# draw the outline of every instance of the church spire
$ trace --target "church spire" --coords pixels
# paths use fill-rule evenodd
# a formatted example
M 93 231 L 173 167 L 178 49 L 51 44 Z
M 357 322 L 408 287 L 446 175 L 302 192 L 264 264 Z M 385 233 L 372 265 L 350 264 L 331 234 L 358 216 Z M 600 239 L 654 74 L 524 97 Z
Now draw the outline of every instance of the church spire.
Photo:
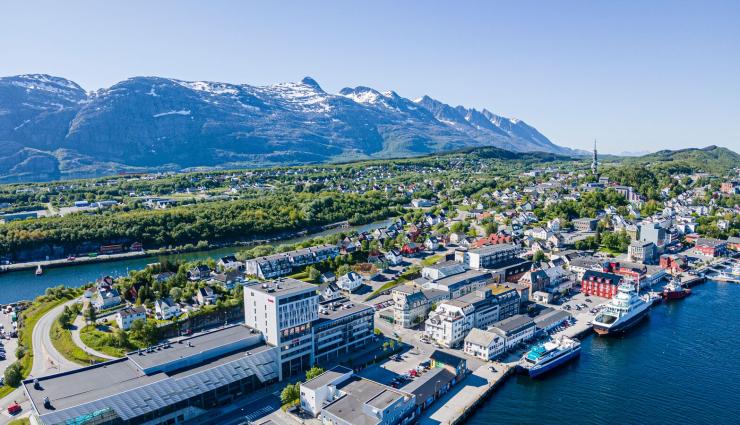
M 591 166 L 592 174 L 596 177 L 598 178 L 598 161 L 596 143 L 596 139 L 594 139 L 594 144 L 592 162 Z

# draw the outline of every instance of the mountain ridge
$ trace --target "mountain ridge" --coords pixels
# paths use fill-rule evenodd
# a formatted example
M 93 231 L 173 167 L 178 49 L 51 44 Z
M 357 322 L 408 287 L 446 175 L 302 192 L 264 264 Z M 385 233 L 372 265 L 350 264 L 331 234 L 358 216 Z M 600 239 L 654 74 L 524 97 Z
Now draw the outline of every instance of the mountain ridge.
M 479 146 L 491 146 L 515 152 L 539 151 L 562 155 L 574 155 L 580 152 L 556 145 L 524 121 L 499 116 L 489 111 L 449 105 L 427 96 L 415 101 L 400 96 L 394 91 L 381 92 L 366 86 L 346 87 L 335 94 L 325 92 L 316 80 L 307 76 L 300 81 L 262 86 L 205 81 L 189 81 L 159 77 L 132 77 L 106 88 L 88 92 L 71 80 L 44 74 L 26 74 L 0 78 L 0 149 L 11 154 L 0 158 L 0 181 L 44 180 L 94 176 L 129 171 L 181 170 L 196 167 L 232 168 L 271 165 L 290 165 L 360 159 L 406 157 Z

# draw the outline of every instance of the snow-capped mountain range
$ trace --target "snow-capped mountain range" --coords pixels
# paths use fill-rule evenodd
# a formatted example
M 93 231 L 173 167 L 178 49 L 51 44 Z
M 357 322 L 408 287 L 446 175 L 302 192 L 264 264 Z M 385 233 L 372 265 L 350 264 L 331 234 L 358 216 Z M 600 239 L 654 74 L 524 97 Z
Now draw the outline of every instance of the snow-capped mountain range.
M 576 151 L 555 145 L 534 128 L 519 120 L 502 117 L 485 110 L 451 106 L 426 96 L 416 100 L 406 99 L 391 91 L 382 92 L 366 87 L 344 88 L 337 94 L 326 93 L 316 81 L 308 77 L 297 83 L 284 83 L 261 87 L 248 85 L 200 81 L 195 82 L 155 77 L 134 77 L 102 90 L 87 92 L 77 84 L 63 78 L 36 74 L 0 78 L 0 152 L 0 181 L 35 180 L 99 175 L 123 171 L 156 170 L 177 170 L 195 167 L 237 167 L 277 164 L 294 164 L 355 159 L 411 156 L 477 146 L 493 146 L 517 152 L 540 151 L 570 155 Z

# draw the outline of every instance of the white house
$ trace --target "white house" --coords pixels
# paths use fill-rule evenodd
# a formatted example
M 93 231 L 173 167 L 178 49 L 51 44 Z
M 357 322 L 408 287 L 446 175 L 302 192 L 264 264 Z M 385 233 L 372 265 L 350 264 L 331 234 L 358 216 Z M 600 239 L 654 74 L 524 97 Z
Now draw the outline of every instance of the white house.
M 394 249 L 385 254 L 386 261 L 387 259 L 391 265 L 396 265 L 400 264 L 403 260 L 402 256 L 401 255 L 397 250 Z
M 425 242 L 425 247 L 429 250 L 434 251 L 438 249 L 439 247 L 439 243 L 438 239 L 434 236 L 430 236 Z
M 464 340 L 464 352 L 469 355 L 477 357 L 486 360 L 492 360 L 505 352 L 505 338 L 496 333 L 476 328 L 472 328 Z
M 99 310 L 104 310 L 115 306 L 121 304 L 121 299 L 120 295 L 116 289 L 104 286 L 99 286 L 93 302 L 94 307 Z
M 155 301 L 155 315 L 163 320 L 168 320 L 174 317 L 177 317 L 180 313 L 180 309 L 174 301 L 170 298 L 158 299 L 160 300 Z
M 235 256 L 231 255 L 220 258 L 217 264 L 218 269 L 223 271 L 230 270 L 238 270 L 243 268 L 243 263 L 237 260 Z
M 119 328 L 123 330 L 127 330 L 131 328 L 132 325 L 135 320 L 146 320 L 146 309 L 142 306 L 137 307 L 132 307 L 123 309 L 116 313 L 115 320 Z
M 207 286 L 199 288 L 196 295 L 197 300 L 200 305 L 213 304 L 216 302 L 217 297 L 212 288 Z
M 341 290 L 349 292 L 353 292 L 359 288 L 363 283 L 363 278 L 358 273 L 354 272 L 350 272 L 346 274 L 341 276 L 337 280 L 336 284 Z

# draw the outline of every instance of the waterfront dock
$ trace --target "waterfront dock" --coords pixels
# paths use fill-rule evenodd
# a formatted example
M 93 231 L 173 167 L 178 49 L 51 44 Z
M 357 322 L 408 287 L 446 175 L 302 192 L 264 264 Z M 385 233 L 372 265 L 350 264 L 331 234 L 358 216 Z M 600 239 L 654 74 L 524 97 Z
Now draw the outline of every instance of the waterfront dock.
M 419 419 L 419 425 L 456 425 L 461 423 L 485 400 L 515 372 L 515 367 L 496 363 L 494 367 L 496 372 L 489 370 L 490 363 L 485 363 L 476 369 L 461 382 L 459 383 L 422 413 Z

